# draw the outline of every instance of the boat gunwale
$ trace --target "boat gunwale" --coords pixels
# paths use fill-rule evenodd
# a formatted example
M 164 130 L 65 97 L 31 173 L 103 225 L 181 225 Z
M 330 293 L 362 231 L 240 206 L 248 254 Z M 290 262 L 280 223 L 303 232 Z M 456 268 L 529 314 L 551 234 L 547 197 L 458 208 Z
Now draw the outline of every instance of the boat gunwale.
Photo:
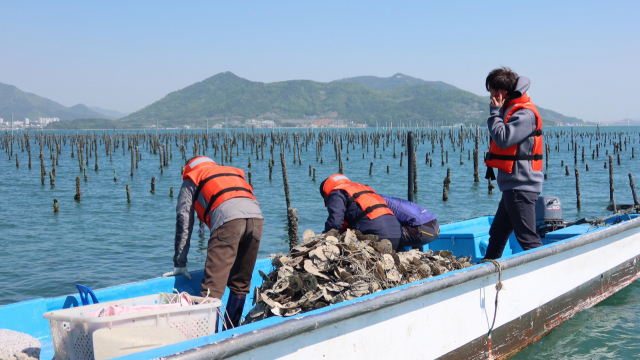
M 180 359 L 220 359 L 238 355 L 257 348 L 342 321 L 382 309 L 483 277 L 497 273 L 498 269 L 493 264 L 485 263 L 446 274 L 442 277 L 426 279 L 419 282 L 407 284 L 394 288 L 388 289 L 386 293 L 377 293 L 353 300 L 354 302 L 333 308 L 319 309 L 317 314 L 312 313 L 286 318 L 281 318 L 277 323 L 254 329 L 249 329 L 255 324 L 245 325 L 245 329 L 240 328 L 229 331 L 227 337 L 211 343 L 198 346 L 169 355 L 162 356 L 163 358 Z M 636 217 L 597 230 L 591 233 L 582 234 L 538 248 L 511 255 L 499 260 L 502 270 L 510 269 L 551 256 L 585 246 L 640 227 L 640 217 Z

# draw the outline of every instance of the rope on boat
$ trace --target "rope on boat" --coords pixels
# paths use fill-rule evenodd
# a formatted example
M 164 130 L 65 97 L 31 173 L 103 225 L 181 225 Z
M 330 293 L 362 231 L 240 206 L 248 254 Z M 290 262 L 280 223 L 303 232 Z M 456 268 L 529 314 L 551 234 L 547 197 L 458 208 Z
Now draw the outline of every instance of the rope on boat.
M 497 314 L 498 306 L 498 297 L 499 293 L 503 286 L 501 280 L 502 271 L 500 263 L 498 261 L 491 259 L 483 259 L 480 263 L 491 262 L 495 266 L 497 267 L 499 276 L 498 281 L 496 284 L 496 288 L 495 309 L 494 314 L 493 321 L 488 333 L 488 337 L 490 337 L 495 324 Z

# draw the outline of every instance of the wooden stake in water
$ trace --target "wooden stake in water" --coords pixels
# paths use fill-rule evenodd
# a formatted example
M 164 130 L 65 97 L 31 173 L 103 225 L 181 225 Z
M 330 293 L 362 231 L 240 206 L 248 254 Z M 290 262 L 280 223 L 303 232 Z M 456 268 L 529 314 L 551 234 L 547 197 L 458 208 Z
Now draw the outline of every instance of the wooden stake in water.
M 17 152 L 15 157 L 16 163 L 16 169 L 19 169 L 19 166 L 18 155 Z
M 113 179 L 115 183 L 117 181 L 116 170 L 114 170 L 114 178 Z
M 488 194 L 492 194 L 495 187 L 491 182 L 491 180 L 489 177 L 488 182 Z M 545 175 L 546 177 L 546 174 Z
M 155 194 L 155 177 L 152 177 L 151 180 L 151 188 L 150 192 L 151 194 Z
M 131 151 L 131 167 L 130 176 L 133 177 L 134 175 L 134 153 L 135 152 Z
M 251 171 L 248 171 L 248 182 L 251 187 L 252 185 L 252 175 Z
M 581 209 L 580 190 L 579 169 L 578 171 L 577 167 L 575 170 L 575 177 L 576 189 L 577 205 L 577 209 L 580 210 Z
M 450 168 L 447 168 L 447 175 L 444 182 L 447 189 L 449 189 L 450 183 L 451 183 L 450 172 Z
M 287 173 L 286 165 L 285 156 L 284 152 L 281 152 L 280 154 L 282 170 L 283 180 L 284 189 L 287 208 L 288 209 L 291 207 L 290 204 L 289 187 Z
M 293 248 L 297 246 L 299 242 L 298 227 L 298 222 L 299 218 L 297 214 L 298 209 L 289 207 L 287 211 L 288 223 L 288 227 L 289 243 L 290 251 L 293 251 Z
M 447 188 L 446 179 L 445 179 L 443 187 L 443 201 L 448 201 Z
M 126 184 L 126 188 L 127 202 L 129 203 L 131 202 L 130 197 L 130 188 L 129 184 Z
M 173 198 L 174 190 L 173 186 L 171 187 L 170 188 L 170 198 Z
M 614 202 L 614 196 L 613 177 L 613 156 L 611 155 L 609 155 L 609 185 L 610 197 L 610 201 Z M 615 208 L 614 211 L 616 210 Z
M 629 173 L 628 175 L 633 198 L 634 204 L 636 206 L 640 206 L 640 202 L 639 202 L 633 177 L 632 173 Z
M 370 162 L 369 176 L 373 176 L 372 175 L 373 162 Z
M 80 189 L 80 177 L 76 177 L 76 193 L 73 200 L 80 201 L 80 196 L 81 198 L 82 193 Z
M 414 158 L 413 165 L 413 193 L 417 195 L 418 189 L 417 170 L 417 158 L 415 152 L 413 158 Z
M 59 199 L 55 198 L 54 197 L 53 204 L 54 213 L 58 213 L 59 211 L 58 200 Z
M 317 169 L 313 168 L 313 174 L 312 181 L 315 182 L 316 180 L 316 170 Z
M 55 184 L 52 172 L 51 171 L 49 172 L 50 184 L 51 188 L 55 188 Z M 16 155 L 17 157 L 17 154 Z

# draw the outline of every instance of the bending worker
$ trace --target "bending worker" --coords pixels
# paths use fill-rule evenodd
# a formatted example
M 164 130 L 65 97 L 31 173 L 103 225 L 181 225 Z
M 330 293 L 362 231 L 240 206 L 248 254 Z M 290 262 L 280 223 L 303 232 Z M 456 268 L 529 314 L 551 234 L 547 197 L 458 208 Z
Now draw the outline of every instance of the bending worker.
M 534 249 L 543 245 L 536 231 L 535 222 L 535 204 L 542 189 L 543 179 L 543 148 L 542 121 L 539 113 L 527 94 L 531 81 L 525 77 L 520 77 L 510 69 L 502 67 L 491 71 L 484 82 L 491 95 L 490 114 L 487 123 L 491 139 L 489 150 L 484 160 L 488 168 L 486 178 L 496 180 L 492 167 L 498 169 L 497 181 L 502 197 L 489 232 L 490 237 L 485 259 L 496 259 L 501 257 L 509 237 L 514 231 L 517 241 L 524 250 Z
M 325 232 L 334 229 L 342 231 L 347 228 L 358 230 L 363 234 L 370 234 L 377 235 L 379 240 L 388 239 L 392 244 L 395 251 L 398 247 L 402 237 L 402 231 L 401 226 L 383 198 L 368 186 L 352 182 L 345 176 L 341 174 L 334 174 L 322 182 L 320 186 L 320 193 L 323 198 L 329 214 L 325 226 Z
M 237 327 L 244 307 L 246 294 L 249 292 L 252 273 L 255 265 L 261 236 L 263 229 L 263 217 L 258 203 L 252 192 L 252 188 L 245 180 L 245 175 L 243 170 L 232 167 L 217 165 L 211 158 L 200 156 L 188 160 L 183 175 L 183 182 L 178 198 L 176 210 L 176 219 L 174 271 L 164 276 L 184 274 L 187 278 L 191 278 L 186 266 L 187 258 L 194 221 L 194 209 L 199 220 L 205 223 L 211 230 L 202 284 L 202 297 L 210 296 L 221 299 L 227 286 L 231 289 L 226 307 L 225 328 Z
M 400 243 L 401 247 L 408 247 L 420 249 L 425 245 L 435 240 L 438 236 L 440 231 L 438 222 L 434 214 L 433 214 L 419 205 L 407 200 L 380 195 L 385 201 L 402 227 L 403 237 Z

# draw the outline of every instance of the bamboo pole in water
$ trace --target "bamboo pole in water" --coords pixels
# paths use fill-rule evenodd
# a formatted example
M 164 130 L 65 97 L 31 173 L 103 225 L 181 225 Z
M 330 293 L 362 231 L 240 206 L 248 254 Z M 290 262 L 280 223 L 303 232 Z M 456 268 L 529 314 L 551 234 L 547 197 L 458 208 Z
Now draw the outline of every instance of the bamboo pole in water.
M 640 206 L 640 201 L 639 203 L 638 197 L 636 191 L 635 185 L 632 173 L 629 173 L 628 175 L 633 198 L 634 204 L 634 206 Z
M 581 209 L 580 190 L 580 186 L 579 171 L 576 167 L 575 172 L 575 177 L 576 189 L 577 205 L 577 209 L 580 210 Z
M 81 198 L 82 193 L 80 189 L 80 177 L 76 177 L 76 193 L 73 200 L 80 201 L 80 196 Z
M 297 214 L 298 209 L 289 207 L 287 210 L 288 224 L 289 246 L 291 252 L 298 244 L 299 242 L 298 227 L 298 222 L 299 218 Z
M 609 155 L 609 187 L 610 197 L 610 201 L 614 202 L 614 196 L 613 177 L 613 156 L 611 155 Z M 616 210 L 615 208 L 614 211 Z
M 407 177 L 408 181 L 407 196 L 408 201 L 413 201 L 414 185 L 415 178 L 414 177 L 414 168 L 415 166 L 413 161 L 414 159 L 414 135 L 412 131 L 408 131 L 406 138 L 407 147 L 408 169 Z M 401 152 L 401 167 L 402 165 L 402 161 L 403 155 Z M 373 164 L 371 162 L 371 167 Z
M 280 154 L 282 170 L 283 181 L 285 196 L 286 203 L 287 209 L 291 207 L 290 200 L 289 192 L 289 188 L 286 165 L 285 156 L 284 152 L 281 152 Z

